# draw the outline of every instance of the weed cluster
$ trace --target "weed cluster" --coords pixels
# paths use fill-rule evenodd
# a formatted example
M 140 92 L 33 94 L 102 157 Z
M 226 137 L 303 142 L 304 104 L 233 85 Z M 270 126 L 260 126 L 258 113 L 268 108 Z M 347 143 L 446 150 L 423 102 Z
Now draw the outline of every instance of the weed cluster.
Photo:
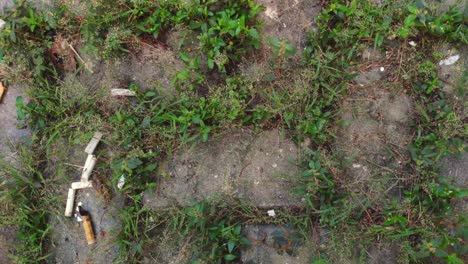
M 47 250 L 45 247 L 50 230 L 50 226 L 47 220 L 47 211 L 43 209 L 41 201 L 45 200 L 52 201 L 50 197 L 41 192 L 38 186 L 45 183 L 45 179 L 37 168 L 35 153 L 29 149 L 21 148 L 21 169 L 17 169 L 12 165 L 1 161 L 0 178 L 7 179 L 2 185 L 2 189 L 0 192 L 1 207 L 2 211 L 0 215 L 1 223 L 0 227 L 14 227 L 19 223 L 17 234 L 18 243 L 15 249 L 15 254 L 8 256 L 17 263 L 35 263 L 47 259 Z
M 357 226 L 364 231 L 363 220 L 367 216 L 373 219 L 372 228 L 366 230 L 370 236 L 377 235 L 390 237 L 392 240 L 405 238 L 413 242 L 407 251 L 409 260 L 418 261 L 433 257 L 439 257 L 451 263 L 462 263 L 458 256 L 466 255 L 466 248 L 463 244 L 464 236 L 459 230 L 466 228 L 466 222 L 452 211 L 453 200 L 465 198 L 467 192 L 446 184 L 439 175 L 438 165 L 441 158 L 448 155 L 463 153 L 466 149 L 464 142 L 466 134 L 462 118 L 457 113 L 442 90 L 437 78 L 435 59 L 428 61 L 426 56 L 426 61 L 421 64 L 411 83 L 413 96 L 419 116 L 415 120 L 414 128 L 416 134 L 409 148 L 414 168 L 410 171 L 416 177 L 415 184 L 406 184 L 403 199 L 367 197 L 364 193 L 357 197 L 346 191 L 343 180 L 336 176 L 340 166 L 333 165 L 327 157 L 328 144 L 322 145 L 321 153 L 311 152 L 303 174 L 304 180 L 297 188 L 308 197 L 308 204 L 319 217 L 320 225 L 328 227 L 338 227 L 341 231 L 350 230 Z M 351 64 L 360 49 L 365 46 L 384 47 L 389 42 L 410 37 L 436 36 L 466 44 L 466 25 L 462 23 L 463 12 L 452 8 L 445 12 L 437 15 L 425 5 L 419 3 L 407 5 L 403 2 L 386 2 L 379 8 L 365 1 L 351 1 L 345 4 L 338 1 L 332 1 L 319 17 L 319 31 L 311 37 L 311 41 L 306 49 L 306 61 L 313 67 L 327 70 L 326 74 L 317 75 L 318 80 L 323 75 L 323 83 L 316 83 L 323 91 L 324 97 L 339 95 L 340 87 L 346 92 L 346 82 L 353 77 L 344 73 L 349 71 Z M 453 233 L 438 222 L 450 215 L 454 219 L 451 224 L 462 227 Z M 329 58 L 324 67 L 317 63 L 317 58 Z M 339 88 L 335 91 L 325 90 L 328 86 Z M 314 121 L 321 119 L 313 116 Z M 419 219 L 424 215 L 424 220 Z
M 201 263 L 205 262 L 214 263 L 221 263 L 222 260 L 231 261 L 237 258 L 236 253 L 238 253 L 241 245 L 251 244 L 248 240 L 241 235 L 241 226 L 239 222 L 226 212 L 224 215 L 219 213 L 219 207 L 202 202 L 198 203 L 191 207 L 184 208 L 183 211 L 173 216 L 171 223 L 174 230 L 180 230 L 183 237 L 189 234 L 196 234 L 196 238 L 192 242 L 196 251 L 192 252 L 195 263 Z
M 120 51 L 126 51 L 137 38 L 146 38 L 150 35 L 158 40 L 165 40 L 169 31 L 176 27 L 185 29 L 184 35 L 194 35 L 198 46 L 193 49 L 185 44 L 186 38 L 182 38 L 178 43 L 179 49 L 184 50 L 178 55 L 186 64 L 186 68 L 177 74 L 174 81 L 177 86 L 191 86 L 195 83 L 202 83 L 205 79 L 200 63 L 204 64 L 211 70 L 217 70 L 225 73 L 228 66 L 240 60 L 241 56 L 252 48 L 259 46 L 259 37 L 255 20 L 260 9 L 252 0 L 230 1 L 213 1 L 139 1 L 119 2 L 119 5 L 101 5 L 83 19 L 82 34 L 88 38 L 88 43 L 94 43 L 93 46 L 100 46 L 103 41 L 105 45 L 103 50 L 107 57 L 113 55 Z M 119 29 L 125 27 L 125 30 L 112 30 L 116 24 Z

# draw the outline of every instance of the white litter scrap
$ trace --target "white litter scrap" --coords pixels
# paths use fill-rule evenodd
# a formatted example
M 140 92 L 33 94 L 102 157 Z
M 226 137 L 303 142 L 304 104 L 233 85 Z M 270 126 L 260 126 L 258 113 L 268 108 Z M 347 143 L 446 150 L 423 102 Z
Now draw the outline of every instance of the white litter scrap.
M 410 46 L 415 47 L 416 47 L 417 44 L 415 43 L 417 42 L 411 41 L 409 43 Z
M 4 20 L 0 19 L 0 29 L 1 31 L 4 27 L 6 23 Z
M 446 66 L 451 65 L 455 63 L 459 60 L 460 56 L 457 54 L 458 55 L 451 56 L 445 59 L 440 61 L 439 64 L 439 66 L 446 65 Z
M 111 89 L 111 95 L 114 96 L 136 96 L 136 95 L 135 91 L 132 91 L 128 89 Z
M 268 210 L 267 213 L 270 217 L 275 217 L 276 215 L 275 211 L 273 210 Z
M 118 184 L 117 182 L 117 187 L 118 189 L 122 189 L 125 183 L 125 177 L 126 176 L 122 175 L 121 176 L 119 179 Z

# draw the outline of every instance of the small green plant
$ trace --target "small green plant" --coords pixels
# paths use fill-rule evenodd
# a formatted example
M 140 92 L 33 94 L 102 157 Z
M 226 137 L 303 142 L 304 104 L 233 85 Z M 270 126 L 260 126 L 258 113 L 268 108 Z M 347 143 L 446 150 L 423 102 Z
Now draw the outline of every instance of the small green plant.
M 5 180 L 4 183 L 9 188 L 5 191 L 0 192 L 0 200 L 6 204 L 15 205 L 10 211 L 3 207 L 0 216 L 4 225 L 12 227 L 18 226 L 17 235 L 18 243 L 15 249 L 15 253 L 8 256 L 17 263 L 37 263 L 48 258 L 46 247 L 47 236 L 50 232 L 50 227 L 47 220 L 48 211 L 41 206 L 45 199 L 42 188 L 38 187 L 39 183 L 43 183 L 44 179 L 40 172 L 36 172 L 34 161 L 34 153 L 21 147 L 20 150 L 22 154 L 22 169 L 16 169 L 8 163 L 1 159 L 0 179 Z
M 309 209 L 310 209 L 312 214 L 317 214 L 320 218 L 320 225 L 328 227 L 334 227 L 353 217 L 353 206 L 345 203 L 348 196 L 347 191 L 338 186 L 334 177 L 330 170 L 330 167 L 335 165 L 330 159 L 319 152 L 309 151 L 308 158 L 306 161 L 306 167 L 301 176 L 299 183 L 295 189 L 301 196 L 305 198 Z
M 407 9 L 408 14 L 404 20 L 402 27 L 399 29 L 398 33 L 399 37 L 405 38 L 409 37 L 414 29 L 437 36 L 444 36 L 453 41 L 459 41 L 463 43 L 468 43 L 468 28 L 464 22 L 465 16 L 464 11 L 452 5 L 448 10 L 440 14 L 436 14 L 436 10 L 430 8 L 425 1 L 417 1 L 414 3 L 408 4 Z
M 440 91 L 440 87 L 437 79 L 420 84 L 416 84 L 414 91 L 418 94 L 420 99 L 416 106 L 420 116 L 416 127 L 417 135 L 410 147 L 410 151 L 413 159 L 419 167 L 423 167 L 434 166 L 439 161 L 441 157 L 451 154 L 457 154 L 463 152 L 465 148 L 463 141 L 464 128 L 460 118 L 450 105 L 445 97 L 444 93 Z
M 183 230 L 181 234 L 183 236 L 190 234 L 196 234 L 195 242 L 197 251 L 193 253 L 192 260 L 196 263 L 206 262 L 213 263 L 223 263 L 223 261 L 229 262 L 238 259 L 238 253 L 241 246 L 251 243 L 241 234 L 241 225 L 228 215 L 224 214 L 219 214 L 219 208 L 204 202 L 199 202 L 190 207 L 184 208 L 183 212 L 181 212 L 173 216 L 172 225 L 175 230 Z
M 249 23 L 254 20 L 260 7 L 254 4 L 254 1 L 249 0 L 239 1 L 228 1 L 224 9 L 208 13 L 208 21 L 204 22 L 199 25 L 201 32 L 199 36 L 200 44 L 202 51 L 206 53 L 208 57 L 207 63 L 210 70 L 216 65 L 218 69 L 225 73 L 227 64 L 231 60 L 238 61 L 240 55 L 244 54 L 246 48 L 252 47 L 259 48 L 259 35 L 255 27 L 251 27 Z
M 455 264 L 460 264 L 465 262 L 457 256 L 465 255 L 468 251 L 468 247 L 463 244 L 463 238 L 450 237 L 445 234 L 441 234 L 441 235 L 429 241 L 423 241 L 419 250 L 413 253 L 412 255 L 415 260 L 426 259 L 430 257 L 434 257 L 445 260 L 446 263 Z
M 49 60 L 44 52 L 44 48 L 50 47 L 53 39 L 50 33 L 55 31 L 58 26 L 57 23 L 63 11 L 61 8 L 48 13 L 35 12 L 25 1 L 19 1 L 16 8 L 12 11 L 6 13 L 4 19 L 6 23 L 0 33 L 0 62 L 5 65 L 14 65 L 19 71 L 15 73 L 11 72 L 10 78 L 16 77 L 22 80 L 29 76 L 32 72 L 35 76 L 40 77 L 53 67 L 49 64 Z
M 119 211 L 122 221 L 122 228 L 119 235 L 118 241 L 120 248 L 121 255 L 119 260 L 123 262 L 132 263 L 142 254 L 142 245 L 147 237 L 146 231 L 150 224 L 151 214 L 148 209 L 142 208 L 141 204 L 142 196 L 140 195 L 136 195 L 130 199 L 132 199 L 131 203 L 124 209 L 120 209 Z
M 127 47 L 132 40 L 131 40 L 133 36 L 131 31 L 127 29 L 123 29 L 116 27 L 111 29 L 110 29 L 104 41 L 104 45 L 103 58 L 108 59 L 117 56 L 118 54 L 125 53 L 129 51 Z
M 154 185 L 147 185 L 148 179 L 157 167 L 157 163 L 151 162 L 151 158 L 155 157 L 156 153 L 150 152 L 148 153 L 139 153 L 138 157 L 127 157 L 126 159 L 120 158 L 116 158 L 111 162 L 110 167 L 113 171 L 114 175 L 113 181 L 113 186 L 117 186 L 119 181 L 122 177 L 125 179 L 125 183 L 122 189 L 122 191 L 130 190 L 134 191 L 139 190 L 144 190 L 153 186 Z
M 279 39 L 270 39 L 270 41 L 269 41 L 273 51 L 273 55 L 272 57 L 276 66 L 281 68 L 287 59 L 293 57 L 296 52 L 296 48 L 285 40 L 280 41 Z
M 34 32 L 36 26 L 41 26 L 43 22 L 43 20 L 42 16 L 38 15 L 36 15 L 32 9 L 29 9 L 29 17 L 26 17 L 22 19 L 22 22 L 26 24 L 29 28 L 31 32 Z

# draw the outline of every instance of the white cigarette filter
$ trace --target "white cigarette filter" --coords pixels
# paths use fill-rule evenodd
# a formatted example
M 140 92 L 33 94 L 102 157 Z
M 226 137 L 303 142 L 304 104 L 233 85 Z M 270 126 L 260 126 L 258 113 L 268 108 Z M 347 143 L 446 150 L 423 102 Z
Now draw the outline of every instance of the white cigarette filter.
M 135 92 L 128 89 L 111 89 L 111 95 L 114 96 L 136 96 L 136 94 Z
M 71 187 L 68 191 L 67 202 L 66 201 L 65 216 L 67 217 L 71 217 L 73 212 L 73 208 L 74 203 L 75 195 L 76 190 L 72 188 Z
M 88 182 L 88 180 L 91 174 L 93 169 L 97 162 L 97 158 L 96 157 L 92 155 L 88 155 L 88 157 L 85 163 L 85 165 L 82 173 L 81 180 L 83 182 Z
M 79 182 L 74 182 L 71 184 L 71 188 L 75 190 L 78 189 L 82 189 L 90 187 L 92 187 L 92 181 L 83 182 L 81 181 Z
M 95 150 L 103 135 L 100 131 L 95 132 L 95 133 L 85 149 L 85 152 L 91 155 L 94 153 L 94 149 Z

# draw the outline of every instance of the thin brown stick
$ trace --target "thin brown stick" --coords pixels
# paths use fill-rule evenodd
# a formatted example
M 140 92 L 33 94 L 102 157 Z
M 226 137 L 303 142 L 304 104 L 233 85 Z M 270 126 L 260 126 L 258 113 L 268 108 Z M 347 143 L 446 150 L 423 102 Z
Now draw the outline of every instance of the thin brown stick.
M 94 73 L 90 67 L 88 65 L 82 58 L 74 48 L 72 45 L 67 42 L 68 45 L 77 57 L 89 72 L 92 74 Z

